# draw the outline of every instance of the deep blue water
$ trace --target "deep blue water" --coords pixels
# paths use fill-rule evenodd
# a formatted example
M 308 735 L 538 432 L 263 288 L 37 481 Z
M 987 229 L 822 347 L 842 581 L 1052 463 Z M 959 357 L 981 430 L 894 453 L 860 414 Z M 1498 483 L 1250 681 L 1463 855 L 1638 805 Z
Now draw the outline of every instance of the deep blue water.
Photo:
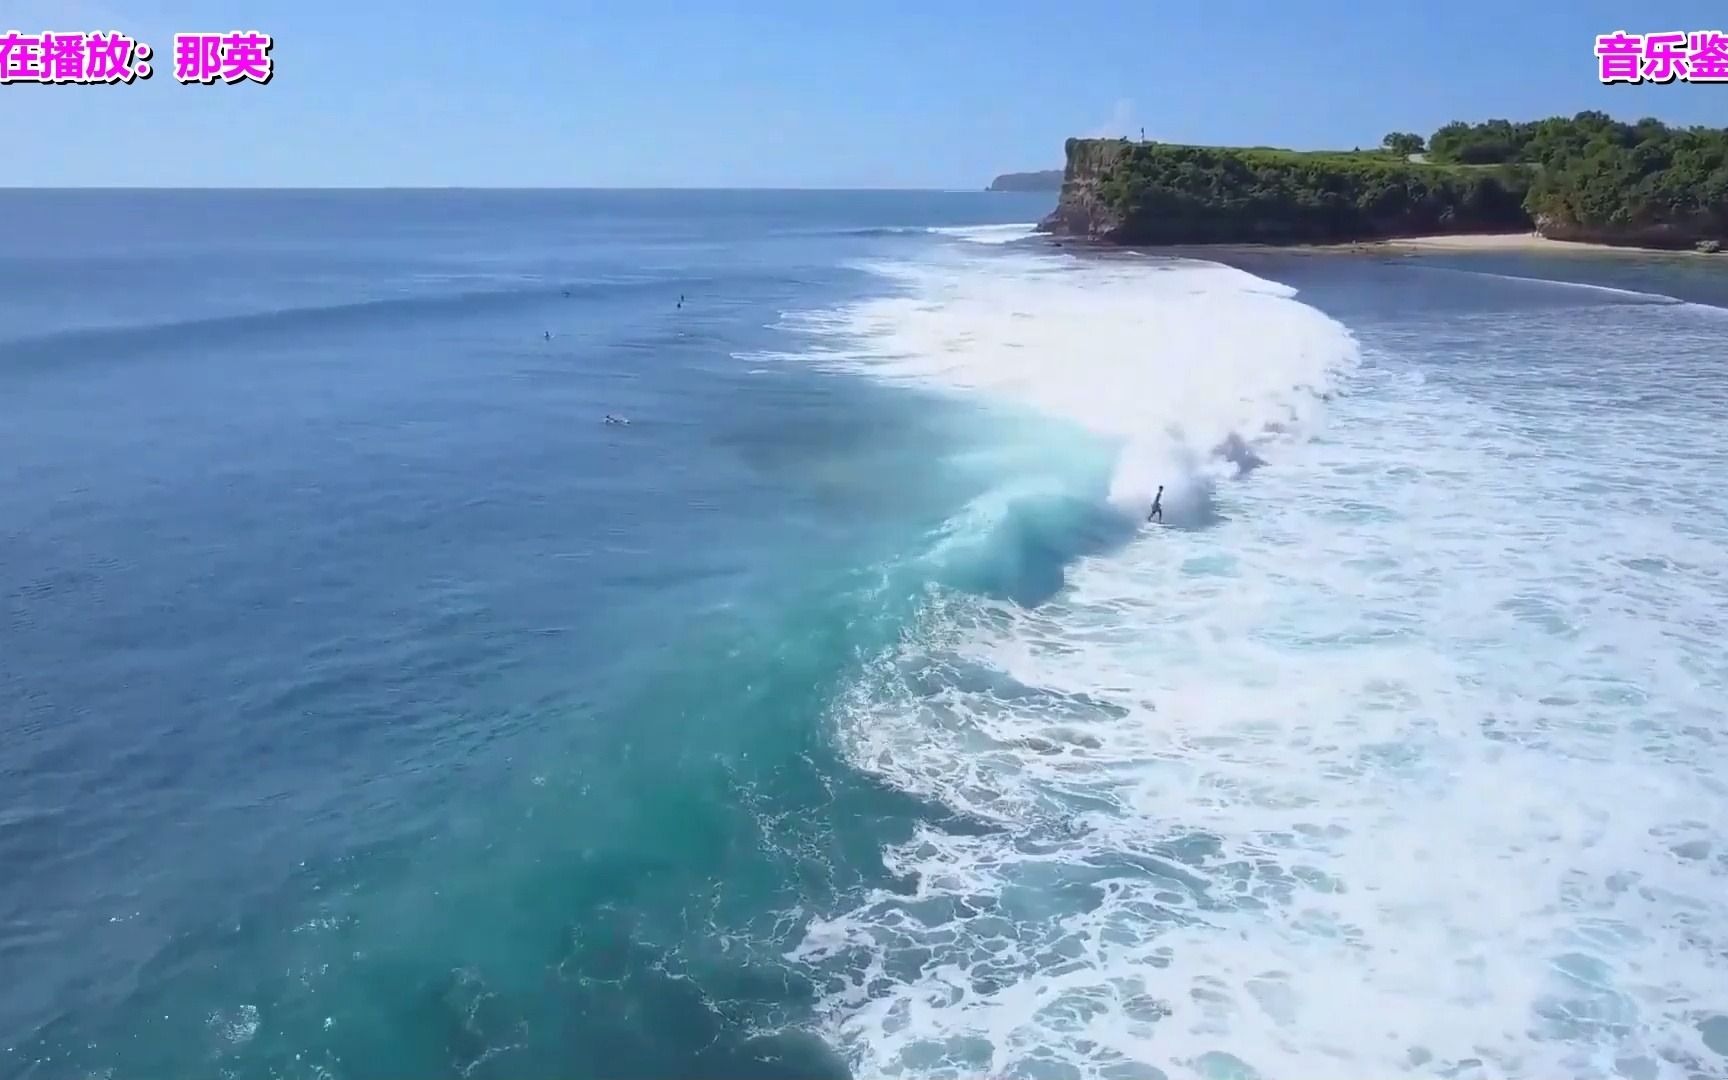
M 0 985 L 0 1042 L 47 1074 L 117 1065 L 123 1075 L 163 1075 L 208 1060 L 210 1012 L 230 1013 L 261 994 L 298 1015 L 249 1050 L 280 1061 L 321 1025 L 333 985 L 373 1017 L 344 1022 L 330 1051 L 364 1074 L 429 1074 L 463 1062 L 461 970 L 488 955 L 579 962 L 568 932 L 624 891 L 647 890 L 667 906 L 715 880 L 739 825 L 680 815 L 703 791 L 770 775 L 780 762 L 745 763 L 753 735 L 731 725 L 756 695 L 810 696 L 834 668 L 824 656 L 786 688 L 737 684 L 776 673 L 780 644 L 737 666 L 724 655 L 753 636 L 778 637 L 800 603 L 811 633 L 825 626 L 821 596 L 919 518 L 899 479 L 945 438 L 932 418 L 907 416 L 881 393 L 782 365 L 765 377 L 732 355 L 774 346 L 780 311 L 855 296 L 868 276 L 847 266 L 899 238 L 893 228 L 1026 220 L 1041 207 L 1014 196 L 829 194 L 263 193 L 9 193 L 12 232 L 2 253 L 0 572 L 4 605 L 0 716 L 5 716 L 0 953 L 19 978 Z M 596 771 L 533 787 L 534 764 L 545 754 L 592 756 Z M 360 922 L 377 958 L 347 955 Z M 342 967 L 302 986 L 296 964 Z M 641 1073 L 638 1051 L 618 1049 L 618 1068 Z M 332 942 L 314 946 L 305 926 L 328 926 Z M 555 1062 L 584 1043 L 548 1043 Z
M 1705 1075 L 1714 1064 L 1706 943 L 1720 940 L 1723 819 L 1720 615 L 1723 274 L 1697 260 L 1366 259 L 1250 253 L 1223 268 L 1132 257 L 1081 259 L 985 226 L 1036 220 L 1049 198 L 981 193 L 655 192 L 6 192 L 0 275 L 0 1077 L 59 1077 L 1282 1076 L 1323 1056 L 1336 1019 L 1279 1016 L 1325 991 L 1376 1003 L 1361 1060 L 1400 1075 Z M 1398 862 L 1424 843 L 1506 905 Z M 1265 469 L 1221 469 L 1211 452 L 1230 433 L 1251 441 Z M 1150 481 L 1170 483 L 1171 531 L 1138 529 Z M 1447 972 L 1472 949 L 1493 958 L 1494 991 Z M 1641 908 L 1591 892 L 1630 873 L 1652 890 Z M 1542 981 L 1571 971 L 1601 992 L 1584 1007 Z M 1201 1015 L 1209 993 L 1285 1004 Z M 1607 505 L 1633 522 L 1605 537 L 1579 508 Z M 1612 788 L 1645 794 L 1646 817 L 1599 800 Z M 1526 789 L 1502 820 L 1475 794 Z M 1662 957 L 1665 989 L 1635 973 L 1634 955 Z

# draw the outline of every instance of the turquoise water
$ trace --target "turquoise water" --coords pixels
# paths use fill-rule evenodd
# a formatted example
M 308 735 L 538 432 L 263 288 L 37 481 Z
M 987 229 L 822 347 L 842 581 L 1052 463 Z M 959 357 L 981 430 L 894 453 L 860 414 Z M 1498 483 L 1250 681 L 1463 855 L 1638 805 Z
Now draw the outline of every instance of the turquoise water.
M 0 254 L 0 867 L 0 1075 L 23 1077 L 1257 1076 L 1693 1077 L 1728 1068 L 1719 961 L 1727 932 L 1722 637 L 1728 578 L 1722 353 L 1728 275 L 1702 261 L 1230 255 L 1228 263 L 1075 254 L 1024 236 L 1044 199 L 967 193 L 13 193 L 2 200 L 21 227 Z M 1142 522 L 1162 483 L 1167 525 Z

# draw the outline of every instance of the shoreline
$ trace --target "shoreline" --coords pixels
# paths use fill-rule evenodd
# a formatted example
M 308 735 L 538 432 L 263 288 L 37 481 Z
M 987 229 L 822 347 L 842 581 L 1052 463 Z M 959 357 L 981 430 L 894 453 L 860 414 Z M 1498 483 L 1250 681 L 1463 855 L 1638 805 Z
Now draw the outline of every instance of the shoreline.
M 1401 255 L 1495 253 L 1525 254 L 1604 255 L 1655 257 L 1718 258 L 1728 266 L 1728 251 L 1708 253 L 1692 249 L 1671 249 L 1549 239 L 1534 231 L 1511 233 L 1467 233 L 1371 239 L 1322 243 L 1264 243 L 1226 242 L 1153 245 L 1115 244 L 1092 239 L 1041 232 L 1035 234 L 1060 246 L 1071 244 L 1107 250 L 1140 251 L 1151 253 L 1214 252 L 1226 250 L 1249 250 L 1311 253 Z
M 1386 238 L 1335 243 L 1266 245 L 1279 250 L 1360 254 L 1399 254 L 1407 256 L 1422 254 L 1545 254 L 1554 255 L 1719 258 L 1728 263 L 1721 253 L 1708 253 L 1692 249 L 1673 249 L 1549 239 L 1534 231 L 1513 233 L 1468 233 Z
M 1343 246 L 1430 252 L 1500 252 L 1588 254 L 1624 254 L 1646 256 L 1705 256 L 1712 254 L 1692 249 L 1670 249 L 1551 239 L 1531 231 L 1518 233 L 1474 234 L 1449 234 L 1381 240 Z

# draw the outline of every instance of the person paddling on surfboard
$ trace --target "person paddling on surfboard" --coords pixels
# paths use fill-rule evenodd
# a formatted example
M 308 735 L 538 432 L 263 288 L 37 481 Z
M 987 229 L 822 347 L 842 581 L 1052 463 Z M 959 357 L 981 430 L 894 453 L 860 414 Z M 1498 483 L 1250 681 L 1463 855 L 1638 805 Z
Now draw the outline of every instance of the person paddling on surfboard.
M 1162 513 L 1161 500 L 1163 485 L 1159 487 L 1151 506 L 1147 521 L 1150 522 L 1155 519 L 1162 525 Z

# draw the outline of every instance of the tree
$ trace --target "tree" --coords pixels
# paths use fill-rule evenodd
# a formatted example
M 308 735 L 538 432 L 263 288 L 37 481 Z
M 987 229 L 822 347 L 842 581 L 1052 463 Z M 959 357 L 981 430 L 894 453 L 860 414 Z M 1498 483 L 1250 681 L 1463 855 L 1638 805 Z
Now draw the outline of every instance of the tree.
M 1507 230 L 1528 226 L 1521 204 L 1529 182 L 1520 174 L 1415 164 L 1380 153 L 1337 153 L 1145 145 L 1114 157 L 1099 184 L 1099 195 L 1122 224 L 1115 231 L 1119 239 L 1148 243 L 1328 241 L 1440 231 Z
M 1600 112 L 1588 111 L 1516 125 L 1498 119 L 1475 125 L 1457 122 L 1441 127 L 1430 140 L 1430 159 L 1442 163 L 1481 164 L 1515 162 L 1536 168 L 1537 174 L 1524 206 L 1532 214 L 1586 227 L 1644 227 L 1663 224 L 1684 224 L 1687 229 L 1728 230 L 1728 193 L 1721 179 L 1728 175 L 1728 128 L 1672 128 L 1653 117 L 1623 124 Z
M 1424 152 L 1425 144 L 1423 139 L 1419 134 L 1403 132 L 1393 132 L 1386 135 L 1381 144 L 1389 150 L 1400 155 L 1409 155 Z

